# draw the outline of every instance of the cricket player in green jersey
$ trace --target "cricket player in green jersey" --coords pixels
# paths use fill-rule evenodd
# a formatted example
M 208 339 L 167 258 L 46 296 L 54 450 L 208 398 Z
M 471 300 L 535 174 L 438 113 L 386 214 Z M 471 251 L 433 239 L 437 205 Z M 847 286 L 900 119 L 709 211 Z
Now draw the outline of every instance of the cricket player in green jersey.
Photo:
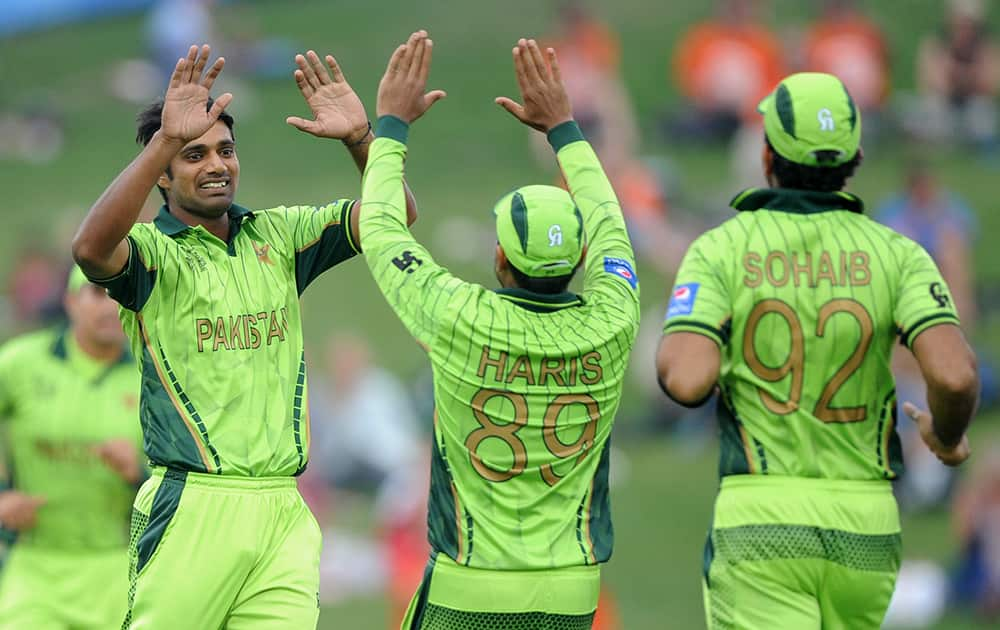
M 0 492 L 0 526 L 17 534 L 0 577 L 0 626 L 6 630 L 103 630 L 118 626 L 126 609 L 129 510 L 138 485 L 145 477 L 141 459 L 141 434 L 138 419 L 138 377 L 118 320 L 116 305 L 101 288 L 89 283 L 78 268 L 72 272 L 64 300 L 69 322 L 66 328 L 30 333 L 7 342 L 0 350 L 0 424 L 9 477 L 9 489 Z
M 569 630 L 591 628 L 600 588 L 600 565 L 611 556 L 613 538 L 608 493 L 609 437 L 621 396 L 623 376 L 639 323 L 639 294 L 633 255 L 619 204 L 595 154 L 575 123 L 552 48 L 546 60 L 534 40 L 519 42 L 513 53 L 524 106 L 504 97 L 496 101 L 526 124 L 547 133 L 571 192 L 549 186 L 523 186 L 502 197 L 494 208 L 497 236 L 495 270 L 502 288 L 494 290 L 458 279 L 439 266 L 406 229 L 402 183 L 409 125 L 445 94 L 437 90 L 424 94 L 431 57 L 431 40 L 401 46 L 392 57 L 379 88 L 376 136 L 363 182 L 360 235 L 367 263 L 389 304 L 430 357 L 434 375 L 435 419 L 428 521 L 432 553 L 424 579 L 402 624 L 405 629 L 525 628 Z M 568 284 L 579 266 L 585 267 L 583 295 L 567 292 Z
M 153 477 L 140 489 L 134 505 L 127 628 L 313 628 L 317 622 L 320 538 L 318 525 L 296 489 L 295 477 L 305 469 L 308 460 L 309 422 L 299 296 L 319 274 L 356 254 L 358 203 L 345 199 L 320 206 L 292 206 L 253 211 L 233 203 L 240 172 L 231 117 L 223 110 L 233 97 L 227 93 L 212 101 L 208 95 L 225 62 L 220 58 L 209 66 L 209 46 L 194 47 L 178 62 L 162 103 L 146 110 L 139 117 L 139 139 L 145 148 L 97 200 L 74 239 L 73 252 L 84 271 L 115 298 L 141 372 L 140 418 Z M 296 58 L 295 80 L 316 119 L 287 118 L 288 123 L 315 136 L 343 140 L 359 168 L 365 165 L 371 133 L 364 107 L 330 55 L 325 64 L 311 51 Z M 145 199 L 155 184 L 166 202 L 152 223 L 135 223 Z
M 878 629 L 892 594 L 900 560 L 900 522 L 890 483 L 903 472 L 896 426 L 896 400 L 889 359 L 897 341 L 913 351 L 927 382 L 930 414 L 908 403 L 903 408 L 915 420 L 928 447 L 946 464 L 959 465 L 969 454 L 965 433 L 978 401 L 978 378 L 974 357 L 963 336 L 947 286 L 928 254 L 916 243 L 865 217 L 861 199 L 841 190 L 862 159 L 860 113 L 840 80 L 828 74 L 802 73 L 785 78 L 761 104 L 767 143 L 762 159 L 770 188 L 744 191 L 731 202 L 738 214 L 693 242 L 677 274 L 657 358 L 658 376 L 665 391 L 680 404 L 699 405 L 718 387 L 722 478 L 704 561 L 704 597 L 710 629 Z

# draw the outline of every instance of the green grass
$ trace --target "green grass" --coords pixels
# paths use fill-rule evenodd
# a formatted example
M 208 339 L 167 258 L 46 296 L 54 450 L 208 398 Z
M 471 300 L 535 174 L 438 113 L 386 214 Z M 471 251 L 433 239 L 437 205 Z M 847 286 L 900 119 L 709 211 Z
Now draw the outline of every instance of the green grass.
M 508 49 L 518 36 L 544 34 L 552 13 L 550 4 L 533 0 L 468 3 L 382 1 L 378 3 L 270 0 L 245 3 L 238 21 L 254 23 L 261 33 L 288 38 L 302 47 L 335 54 L 373 116 L 376 86 L 391 48 L 415 28 L 428 27 L 437 44 L 431 86 L 446 89 L 450 95 L 413 128 L 406 175 L 420 202 L 421 216 L 414 233 L 434 250 L 449 236 L 439 234 L 445 221 L 460 216 L 489 231 L 492 202 L 516 185 L 550 181 L 555 169 L 534 163 L 526 133 L 492 102 L 495 95 L 516 93 Z M 45 105 L 57 111 L 66 124 L 67 142 L 63 154 L 47 165 L 1 162 L 0 278 L 5 278 L 23 247 L 50 247 L 65 254 L 70 233 L 109 181 L 138 152 L 133 142 L 135 108 L 108 95 L 108 77 L 117 62 L 142 55 L 140 19 L 131 16 L 0 40 L 0 109 Z M 690 450 L 668 440 L 627 440 L 645 403 L 633 385 L 622 406 L 619 443 L 631 463 L 630 475 L 613 489 L 617 546 L 605 576 L 619 598 L 628 630 L 674 627 L 684 629 L 702 627 L 699 582 L 702 546 L 716 484 L 714 450 Z M 234 107 L 243 177 L 238 200 L 256 209 L 282 203 L 313 203 L 359 193 L 359 177 L 339 143 L 318 141 L 284 124 L 285 115 L 305 113 L 291 77 L 286 80 L 236 86 Z M 643 153 L 669 158 L 678 168 L 685 198 L 696 208 L 725 212 L 724 203 L 734 191 L 727 182 L 728 158 L 719 148 L 670 145 L 653 134 L 655 114 L 677 101 L 668 79 L 670 52 L 679 35 L 692 21 L 711 13 L 711 3 L 617 0 L 607 16 L 621 35 L 624 74 L 643 127 Z M 319 279 L 305 296 L 304 311 L 309 357 L 321 357 L 320 345 L 331 333 L 347 330 L 366 333 L 374 345 L 376 360 L 407 379 L 425 369 L 425 358 L 384 303 L 360 260 Z M 974 249 L 978 287 L 989 288 L 1000 282 L 1000 257 L 989 236 L 1000 233 L 993 184 L 1000 168 L 961 152 L 923 147 L 948 186 L 960 192 L 978 212 L 981 236 Z M 868 4 L 885 29 L 892 45 L 896 91 L 912 89 L 914 55 L 920 34 L 934 30 L 941 4 L 933 0 L 888 0 Z M 900 185 L 901 159 L 911 148 L 888 142 L 867 147 L 866 161 L 851 188 L 873 205 Z M 945 513 L 905 519 L 906 554 L 946 562 L 954 556 Z M 321 628 L 384 628 L 385 602 L 375 597 L 323 610 Z M 439 250 L 438 259 L 466 279 L 492 284 L 491 242 L 486 237 L 477 260 L 461 260 Z M 669 281 L 640 261 L 644 312 L 662 310 Z M 808 17 L 807 2 L 773 0 L 767 14 L 772 23 L 787 27 Z M 977 336 L 995 351 L 1000 347 L 1000 323 L 987 313 Z M 982 628 L 957 617 L 938 629 Z M 232 30 L 231 9 L 221 7 L 221 28 Z M 994 33 L 1000 25 L 1000 11 L 993 11 Z M 996 429 L 982 438 L 998 440 Z

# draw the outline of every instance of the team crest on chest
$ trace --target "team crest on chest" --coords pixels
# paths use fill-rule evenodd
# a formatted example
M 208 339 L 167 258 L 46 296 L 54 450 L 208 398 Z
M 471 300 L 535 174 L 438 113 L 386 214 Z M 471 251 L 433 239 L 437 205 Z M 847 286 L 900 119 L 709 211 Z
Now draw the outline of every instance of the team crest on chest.
M 260 262 L 268 265 L 275 265 L 269 256 L 270 244 L 266 243 L 259 244 L 255 242 L 252 242 L 253 248 Z

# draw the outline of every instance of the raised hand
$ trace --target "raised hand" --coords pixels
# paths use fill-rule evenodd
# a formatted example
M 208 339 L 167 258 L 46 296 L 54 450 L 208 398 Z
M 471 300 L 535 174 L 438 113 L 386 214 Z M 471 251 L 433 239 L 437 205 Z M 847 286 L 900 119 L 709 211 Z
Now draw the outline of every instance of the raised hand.
M 425 93 L 431 63 L 433 43 L 427 36 L 427 32 L 422 30 L 412 33 L 406 43 L 397 47 L 390 59 L 385 73 L 379 84 L 377 106 L 377 116 L 390 115 L 395 116 L 408 123 L 412 123 L 426 112 L 435 102 L 445 97 L 446 93 L 440 89 Z
M 505 109 L 521 122 L 539 131 L 546 132 L 556 126 L 573 118 L 572 107 L 563 83 L 556 54 L 553 48 L 546 48 L 547 63 L 536 41 L 532 39 L 527 40 L 522 38 L 512 50 L 516 77 L 524 105 L 522 105 L 507 97 L 496 97 L 495 102 Z
M 970 455 L 970 446 L 967 438 L 964 434 L 961 439 L 956 445 L 949 447 L 944 445 L 940 440 L 934 430 L 932 416 L 926 411 L 920 409 L 910 402 L 904 402 L 903 407 L 904 413 L 917 423 L 918 429 L 922 439 L 925 444 L 943 464 L 954 467 L 965 461 Z
M 219 57 L 205 73 L 205 69 L 210 53 L 210 48 L 207 44 L 200 47 L 192 45 L 186 57 L 179 59 L 171 76 L 164 99 L 160 133 L 167 139 L 185 143 L 202 135 L 216 122 L 223 111 L 233 98 L 231 93 L 226 93 L 217 98 L 210 109 L 207 105 L 211 89 L 225 62 L 224 58 Z
M 298 67 L 294 72 L 295 81 L 302 95 L 312 111 L 314 119 L 310 120 L 290 115 L 285 121 L 300 130 L 315 136 L 342 140 L 352 144 L 368 133 L 368 118 L 362 102 L 346 80 L 334 57 L 330 55 L 325 56 L 326 67 L 315 52 L 311 50 L 304 55 L 296 55 L 295 60 Z

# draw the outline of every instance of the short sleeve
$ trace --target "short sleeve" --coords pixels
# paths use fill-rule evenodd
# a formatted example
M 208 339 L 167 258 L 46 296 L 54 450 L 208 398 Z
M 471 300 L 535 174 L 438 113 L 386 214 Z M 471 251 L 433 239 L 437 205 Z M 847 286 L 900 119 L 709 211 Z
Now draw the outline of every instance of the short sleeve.
M 302 294 L 306 287 L 322 273 L 359 253 L 359 249 L 350 230 L 350 213 L 355 201 L 350 199 L 340 199 L 324 206 L 316 207 L 307 206 L 291 207 L 281 210 L 288 225 L 292 248 L 295 253 L 295 270 L 298 293 Z
M 916 243 L 910 242 L 904 262 L 894 314 L 903 345 L 911 347 L 914 340 L 921 332 L 936 325 L 945 324 L 959 324 L 959 318 L 947 285 L 940 272 L 928 253 Z
M 722 261 L 713 255 L 713 245 L 712 231 L 701 236 L 691 245 L 683 260 L 676 277 L 664 323 L 664 334 L 682 331 L 698 333 L 707 336 L 721 346 L 727 342 L 726 323 L 732 318 L 731 295 L 722 275 Z
M 140 313 L 155 288 L 157 272 L 162 254 L 153 232 L 153 228 L 148 224 L 137 224 L 130 230 L 127 240 L 129 247 L 129 256 L 125 268 L 118 274 L 110 278 L 102 279 L 90 278 L 91 282 L 107 289 L 109 296 L 126 309 Z

